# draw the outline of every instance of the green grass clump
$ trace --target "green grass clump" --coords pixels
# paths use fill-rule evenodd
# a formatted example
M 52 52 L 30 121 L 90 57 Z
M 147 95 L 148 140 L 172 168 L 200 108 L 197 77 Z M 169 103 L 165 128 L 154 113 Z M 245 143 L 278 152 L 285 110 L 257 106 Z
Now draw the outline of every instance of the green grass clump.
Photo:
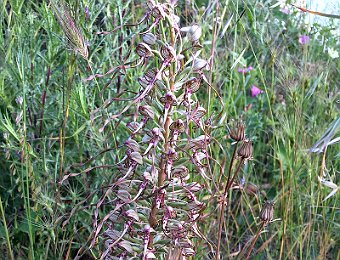
M 203 236 L 195 241 L 196 259 L 214 258 L 213 249 L 221 235 L 220 253 L 225 258 L 246 255 L 259 229 L 261 202 L 265 199 L 274 200 L 274 221 L 264 228 L 254 243 L 251 256 L 257 259 L 338 259 L 339 231 L 338 181 L 339 165 L 338 139 L 339 129 L 339 60 L 334 52 L 339 50 L 339 20 L 329 18 L 327 25 L 305 23 L 305 14 L 289 6 L 290 14 L 281 12 L 275 1 L 227 1 L 218 3 L 198 1 L 178 1 L 176 9 L 183 27 L 196 23 L 202 28 L 201 56 L 210 58 L 210 70 L 206 74 L 206 89 L 197 93 L 195 97 L 207 110 L 207 117 L 212 120 L 209 170 L 220 187 L 208 186 L 211 192 L 202 191 L 199 197 L 206 205 L 198 225 Z M 94 229 L 92 220 L 97 203 L 115 178 L 115 167 L 124 157 L 123 143 L 129 135 L 126 123 L 133 115 L 114 117 L 118 112 L 122 111 L 139 90 L 137 79 L 145 71 L 143 67 L 127 70 L 125 66 L 133 64 L 136 36 L 150 24 L 138 24 L 146 8 L 144 1 L 72 1 L 64 2 L 4 0 L 0 5 L 0 259 L 73 259 L 81 247 L 87 248 L 90 234 Z M 230 191 L 222 231 L 218 234 L 219 207 L 216 199 L 223 193 L 233 148 L 228 132 L 232 119 L 242 119 L 246 126 L 246 136 L 252 138 L 254 159 L 241 168 L 236 179 L 241 188 Z M 102 253 L 99 242 L 89 250 L 85 250 L 84 256 L 93 260 Z M 109 198 L 97 211 L 100 219 L 111 210 Z M 303 35 L 311 37 L 307 44 L 301 45 L 298 38 Z M 251 90 L 254 85 L 262 91 L 259 95 L 253 96 Z M 73 30 L 67 27 L 69 19 L 73 19 Z M 205 182 L 201 176 L 196 176 L 195 181 Z

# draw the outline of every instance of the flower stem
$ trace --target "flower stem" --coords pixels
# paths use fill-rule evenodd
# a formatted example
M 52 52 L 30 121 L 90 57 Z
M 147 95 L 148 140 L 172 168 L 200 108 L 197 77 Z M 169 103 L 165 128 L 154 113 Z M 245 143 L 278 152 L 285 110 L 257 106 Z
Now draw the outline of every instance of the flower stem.
M 224 214 L 225 203 L 224 201 L 225 199 L 229 188 L 228 187 L 229 182 L 231 174 L 232 166 L 236 156 L 237 146 L 238 146 L 238 142 L 236 142 L 232 156 L 231 160 L 230 161 L 228 172 L 228 176 L 226 184 L 223 195 L 223 199 L 221 207 L 221 209 L 218 222 L 219 226 L 218 233 L 218 239 L 216 253 L 216 259 L 219 259 L 220 246 L 222 229 L 223 224 Z
M 253 248 L 255 244 L 255 242 L 256 242 L 261 231 L 264 226 L 265 222 L 262 222 L 262 223 L 259 229 L 256 234 L 254 239 L 253 240 L 248 252 L 245 258 L 246 260 L 248 259 Z
M 168 150 L 170 145 L 169 139 L 170 133 L 170 124 L 171 120 L 169 112 L 164 119 L 164 141 L 163 150 L 165 154 Z M 158 188 L 163 187 L 166 176 L 166 167 L 167 163 L 165 157 L 160 160 L 159 166 L 160 170 L 158 174 Z M 156 190 L 154 200 L 149 217 L 149 223 L 152 228 L 156 227 L 158 221 L 156 216 L 158 211 L 155 201 L 156 201 L 158 194 Z M 175 88 L 175 65 L 170 63 L 169 69 L 169 73 L 170 91 L 174 92 Z M 170 22 L 168 22 L 169 26 L 170 34 L 170 42 L 171 46 L 175 46 L 175 31 Z M 148 244 L 148 248 L 153 248 L 153 236 L 154 235 L 150 234 L 150 239 Z M 160 23 L 163 33 L 164 31 L 163 21 Z M 165 33 L 164 36 L 165 38 Z

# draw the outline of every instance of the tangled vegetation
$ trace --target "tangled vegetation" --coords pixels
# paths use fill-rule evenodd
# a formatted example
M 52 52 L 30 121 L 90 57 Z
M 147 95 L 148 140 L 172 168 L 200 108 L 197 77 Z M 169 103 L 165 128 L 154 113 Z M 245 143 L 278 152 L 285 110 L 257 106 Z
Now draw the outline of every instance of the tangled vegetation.
M 276 1 L 152 1 L 117 0 L 35 1 L 4 0 L 0 5 L 0 235 L 0 259 L 315 259 L 339 259 L 339 216 L 337 176 L 339 172 L 338 146 L 339 138 L 339 36 L 337 15 L 326 15 L 329 24 L 306 23 L 304 9 Z

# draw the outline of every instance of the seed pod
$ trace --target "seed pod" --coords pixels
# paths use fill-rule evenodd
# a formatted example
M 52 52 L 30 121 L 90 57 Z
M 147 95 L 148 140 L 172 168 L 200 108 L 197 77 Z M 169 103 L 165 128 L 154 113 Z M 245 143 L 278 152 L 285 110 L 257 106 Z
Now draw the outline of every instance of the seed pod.
M 242 121 L 238 121 L 240 122 L 237 122 L 236 127 L 234 129 L 230 129 L 229 134 L 231 138 L 237 142 L 242 141 L 245 139 L 245 126 L 243 122 Z
M 153 45 L 155 44 L 157 39 L 155 35 L 151 33 L 146 33 L 142 35 L 143 42 L 144 42 L 149 45 Z
M 262 222 L 269 223 L 273 218 L 274 206 L 274 202 L 272 201 L 265 201 L 262 207 L 259 217 Z
M 237 153 L 239 157 L 245 160 L 248 160 L 252 158 L 253 149 L 252 146 L 252 142 L 249 140 L 244 140 L 242 144 Z

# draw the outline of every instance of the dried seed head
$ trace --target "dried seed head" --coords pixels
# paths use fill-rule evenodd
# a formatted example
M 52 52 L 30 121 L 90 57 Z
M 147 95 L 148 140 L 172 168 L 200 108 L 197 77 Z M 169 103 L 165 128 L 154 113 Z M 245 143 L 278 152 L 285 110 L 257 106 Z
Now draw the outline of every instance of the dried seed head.
M 157 39 L 155 35 L 151 33 L 146 33 L 142 35 L 143 42 L 144 42 L 149 45 L 153 45 L 155 44 Z
M 241 121 L 239 121 L 234 128 L 229 130 L 229 132 L 230 138 L 231 138 L 237 142 L 242 141 L 245 139 L 245 126 L 243 122 Z
M 272 201 L 265 201 L 262 207 L 259 217 L 262 222 L 269 223 L 273 218 L 274 206 L 274 202 Z
M 139 43 L 136 48 L 136 52 L 138 56 L 143 57 L 148 57 L 152 56 L 152 51 L 151 49 L 147 44 L 143 43 Z
M 252 159 L 252 155 L 253 151 L 252 143 L 251 141 L 246 139 L 247 140 L 244 140 L 242 144 L 237 153 L 239 157 L 245 160 L 247 160 Z
M 76 53 L 79 53 L 86 61 L 88 58 L 88 52 L 87 45 L 81 32 L 76 25 L 76 24 L 67 7 L 61 3 L 58 3 L 58 4 L 53 1 L 51 1 L 51 5 L 54 12 L 54 14 L 60 25 L 65 35 L 66 36 L 71 47 Z

